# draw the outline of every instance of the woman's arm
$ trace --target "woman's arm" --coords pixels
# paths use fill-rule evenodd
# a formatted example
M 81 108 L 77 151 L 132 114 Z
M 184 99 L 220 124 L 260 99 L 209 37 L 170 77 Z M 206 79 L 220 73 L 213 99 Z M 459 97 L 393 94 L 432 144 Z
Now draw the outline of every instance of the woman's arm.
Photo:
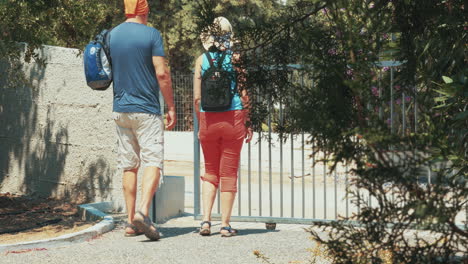
M 203 55 L 201 55 L 196 61 L 195 66 L 193 82 L 194 96 L 194 108 L 196 112 L 197 118 L 199 121 L 200 115 L 200 111 L 201 91 L 201 73 L 202 59 Z
M 234 53 L 232 59 L 233 64 L 237 74 L 237 85 L 241 100 L 244 110 L 244 123 L 246 127 L 246 143 L 250 142 L 252 138 L 253 132 L 251 125 L 250 117 L 251 101 L 250 103 L 249 93 L 246 86 L 246 70 L 242 67 L 239 53 Z

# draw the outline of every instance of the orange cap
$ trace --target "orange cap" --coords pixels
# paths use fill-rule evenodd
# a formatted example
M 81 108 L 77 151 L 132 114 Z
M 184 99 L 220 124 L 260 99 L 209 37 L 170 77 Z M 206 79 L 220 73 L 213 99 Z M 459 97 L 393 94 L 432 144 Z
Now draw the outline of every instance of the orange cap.
M 139 15 L 145 15 L 149 13 L 149 6 L 147 0 L 124 0 L 125 10 L 125 15 L 130 18 Z

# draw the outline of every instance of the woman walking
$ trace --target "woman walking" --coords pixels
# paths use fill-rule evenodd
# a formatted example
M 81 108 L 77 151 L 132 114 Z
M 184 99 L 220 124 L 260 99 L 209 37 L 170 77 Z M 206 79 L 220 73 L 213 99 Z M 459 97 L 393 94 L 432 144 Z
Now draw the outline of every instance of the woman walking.
M 200 235 L 211 235 L 211 213 L 218 187 L 220 188 L 221 210 L 221 227 L 220 232 L 222 237 L 229 237 L 237 234 L 237 230 L 230 227 L 230 219 L 233 205 L 237 191 L 237 173 L 239 165 L 241 150 L 244 140 L 249 143 L 252 137 L 252 130 L 248 124 L 248 97 L 243 85 L 239 80 L 241 70 L 234 66 L 240 57 L 231 51 L 233 34 L 231 25 L 225 17 L 217 17 L 207 33 L 202 33 L 201 37 L 204 48 L 208 51 L 198 58 L 195 65 L 194 80 L 194 102 L 199 122 L 199 137 L 205 160 L 205 174 L 201 177 L 202 183 L 203 218 L 200 229 Z

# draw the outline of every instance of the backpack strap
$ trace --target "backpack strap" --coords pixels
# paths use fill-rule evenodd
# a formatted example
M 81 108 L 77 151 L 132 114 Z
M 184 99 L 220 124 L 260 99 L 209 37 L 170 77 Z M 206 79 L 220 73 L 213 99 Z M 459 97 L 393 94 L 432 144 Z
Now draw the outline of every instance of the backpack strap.
M 95 41 L 101 44 L 103 47 L 104 52 L 106 55 L 110 65 L 111 65 L 112 68 L 112 59 L 110 55 L 110 43 L 111 31 L 116 27 L 114 27 L 108 30 L 105 29 L 100 32 L 95 38 Z
M 224 60 L 226 56 L 226 52 L 223 52 L 221 57 L 218 62 L 218 68 L 221 69 L 222 69 L 222 66 L 224 62 Z
M 210 67 L 214 67 L 220 69 L 222 68 L 222 64 L 223 64 L 226 54 L 226 52 L 223 52 L 221 57 L 217 62 L 217 66 L 214 66 L 212 56 L 211 58 L 210 52 L 206 52 L 205 55 L 206 55 L 210 65 Z
M 111 66 L 112 68 L 112 61 L 111 54 L 110 49 L 111 51 L 110 44 L 110 39 L 112 30 L 116 27 L 114 27 L 109 30 L 108 31 L 105 35 L 105 41 L 107 45 L 106 45 L 108 49 L 108 55 L 107 53 L 108 57 L 109 63 Z
M 214 67 L 214 66 L 211 55 L 210 56 L 210 52 L 207 51 L 205 54 L 210 65 L 210 67 Z

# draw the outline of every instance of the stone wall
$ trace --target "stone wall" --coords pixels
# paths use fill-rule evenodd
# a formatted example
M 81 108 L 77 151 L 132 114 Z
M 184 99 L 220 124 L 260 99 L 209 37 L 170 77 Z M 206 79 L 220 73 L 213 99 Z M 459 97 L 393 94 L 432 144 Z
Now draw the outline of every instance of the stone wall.
M 115 130 L 112 118 L 112 88 L 105 91 L 94 91 L 86 86 L 83 68 L 83 60 L 78 50 L 58 47 L 45 46 L 38 51 L 39 57 L 21 65 L 13 65 L 4 61 L 0 65 L 0 192 L 6 192 L 69 199 L 79 202 L 90 201 L 114 200 L 118 205 L 122 205 L 121 175 L 116 171 L 115 152 Z M 46 63 L 39 63 L 44 59 Z

